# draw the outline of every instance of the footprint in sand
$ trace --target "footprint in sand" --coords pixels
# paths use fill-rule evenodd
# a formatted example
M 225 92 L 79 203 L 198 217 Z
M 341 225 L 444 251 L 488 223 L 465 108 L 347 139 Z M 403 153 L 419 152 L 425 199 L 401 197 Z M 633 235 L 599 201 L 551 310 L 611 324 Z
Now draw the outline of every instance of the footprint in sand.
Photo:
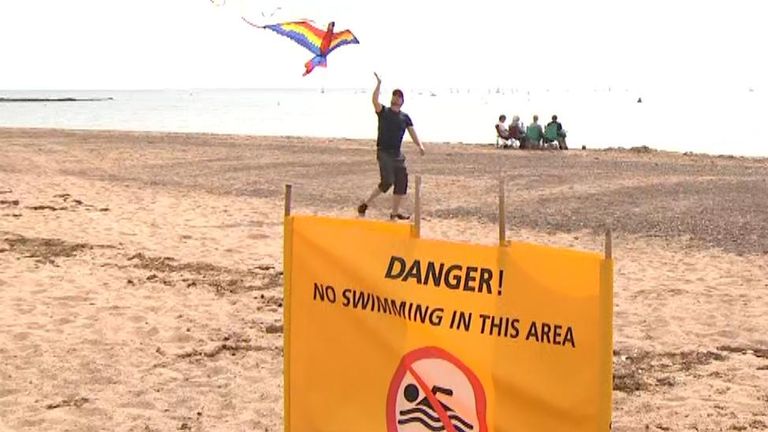
M 2 399 L 21 393 L 21 390 L 19 390 L 12 388 L 0 388 L 0 402 L 2 402 Z M 15 401 L 11 400 L 10 402 L 12 403 Z
M 152 327 L 146 330 L 140 329 L 136 332 L 142 337 L 151 339 L 153 338 L 160 334 L 160 330 L 156 327 Z
M 24 315 L 28 315 L 35 311 L 37 307 L 35 304 L 31 304 L 27 301 L 19 299 L 14 302 L 16 311 L 20 314 Z
M 713 332 L 712 334 L 727 340 L 733 340 L 739 337 L 740 331 L 738 330 L 727 329 L 723 329 Z
M 74 321 L 76 320 L 72 318 L 78 318 L 79 316 L 77 313 L 73 312 L 69 316 L 56 319 L 52 323 L 58 327 L 64 326 L 76 322 Z
M 33 330 L 40 330 L 45 328 L 46 327 L 45 325 L 38 322 L 31 322 L 29 323 L 25 323 L 25 327 L 28 329 Z
M 144 316 L 138 315 L 132 315 L 127 318 L 130 322 L 135 323 L 145 323 L 148 321 L 147 320 Z
M 20 421 L 19 425 L 24 429 L 39 430 L 39 426 L 42 426 L 47 421 L 43 418 L 38 418 L 26 418 Z
M 139 410 L 150 411 L 156 411 L 157 407 L 154 403 L 147 399 L 149 395 L 143 394 L 139 394 L 132 397 L 127 401 L 119 404 L 118 408 Z
M 180 329 L 175 330 L 170 336 L 166 338 L 166 342 L 171 343 L 181 343 L 183 344 L 193 342 L 196 340 L 190 333 Z
M 21 342 L 26 340 L 33 336 L 33 334 L 29 332 L 23 331 L 21 332 L 15 333 L 12 337 L 13 341 Z
M 92 299 L 86 296 L 76 295 L 65 295 L 63 296 L 58 296 L 50 298 L 54 300 L 61 302 L 58 304 L 63 304 L 67 305 L 69 303 L 83 303 L 90 302 Z

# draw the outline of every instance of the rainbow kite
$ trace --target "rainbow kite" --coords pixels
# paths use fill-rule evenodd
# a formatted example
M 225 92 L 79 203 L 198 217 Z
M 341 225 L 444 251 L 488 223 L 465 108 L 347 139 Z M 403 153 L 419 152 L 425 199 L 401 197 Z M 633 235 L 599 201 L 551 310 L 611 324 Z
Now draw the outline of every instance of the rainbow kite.
M 246 19 L 242 18 L 245 22 L 255 27 L 268 29 L 273 31 L 292 40 L 314 54 L 314 57 L 305 63 L 305 71 L 303 76 L 309 75 L 316 66 L 327 67 L 327 56 L 336 49 L 342 46 L 350 44 L 359 44 L 358 40 L 352 32 L 348 30 L 334 33 L 335 22 L 330 22 L 325 31 L 319 29 L 315 27 L 308 21 L 298 21 L 267 25 L 262 26 L 252 23 Z

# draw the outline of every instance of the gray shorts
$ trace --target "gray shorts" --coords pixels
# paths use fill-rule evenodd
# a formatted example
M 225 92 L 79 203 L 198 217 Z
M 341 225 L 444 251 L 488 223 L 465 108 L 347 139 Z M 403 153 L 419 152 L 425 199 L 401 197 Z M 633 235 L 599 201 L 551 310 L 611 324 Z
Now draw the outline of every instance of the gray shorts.
M 377 157 L 380 173 L 380 182 L 378 187 L 381 192 L 386 193 L 394 184 L 394 189 L 393 193 L 396 195 L 406 195 L 408 184 L 408 174 L 405 162 L 405 158 L 403 154 L 396 155 L 383 151 L 377 150 Z

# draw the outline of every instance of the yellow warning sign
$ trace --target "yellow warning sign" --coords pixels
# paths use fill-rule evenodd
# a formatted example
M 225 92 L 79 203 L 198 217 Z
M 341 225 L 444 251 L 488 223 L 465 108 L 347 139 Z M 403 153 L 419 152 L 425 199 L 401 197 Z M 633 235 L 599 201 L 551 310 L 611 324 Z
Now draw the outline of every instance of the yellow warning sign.
M 612 262 L 598 254 L 524 243 L 498 247 L 414 238 L 409 225 L 373 221 L 340 219 L 311 216 L 289 216 L 285 223 L 286 328 L 285 341 L 285 422 L 287 431 L 513 431 L 585 431 L 608 430 L 610 422 L 611 390 Z

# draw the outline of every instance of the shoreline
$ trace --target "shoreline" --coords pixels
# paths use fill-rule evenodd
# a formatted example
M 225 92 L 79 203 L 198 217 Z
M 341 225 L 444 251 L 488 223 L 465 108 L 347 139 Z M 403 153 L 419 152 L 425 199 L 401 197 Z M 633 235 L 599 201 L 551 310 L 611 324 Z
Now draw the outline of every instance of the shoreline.
M 279 139 L 301 141 L 314 141 L 318 140 L 369 143 L 375 142 L 375 138 L 353 138 L 338 136 L 277 135 L 258 135 L 241 133 L 167 131 L 155 130 L 142 130 L 103 128 L 84 129 L 80 128 L 32 127 L 18 127 L 0 126 L 0 131 L 21 132 L 25 131 L 40 132 L 68 132 L 85 134 L 89 133 L 122 134 L 156 136 L 162 135 L 184 137 L 204 136 L 224 138 L 273 139 Z M 585 151 L 580 148 L 571 148 L 565 152 L 584 152 L 630 154 L 650 154 L 710 159 L 721 159 L 745 161 L 764 162 L 768 161 L 768 156 L 750 156 L 726 154 L 717 154 L 688 151 L 684 152 L 658 149 L 645 145 L 632 147 L 618 147 L 590 148 L 588 145 Z M 422 141 L 425 145 L 456 146 L 471 148 L 488 148 L 502 152 L 509 152 L 556 153 L 560 150 L 541 150 L 497 149 L 494 143 L 476 143 L 456 141 Z M 403 143 L 403 148 L 413 145 L 406 136 Z

